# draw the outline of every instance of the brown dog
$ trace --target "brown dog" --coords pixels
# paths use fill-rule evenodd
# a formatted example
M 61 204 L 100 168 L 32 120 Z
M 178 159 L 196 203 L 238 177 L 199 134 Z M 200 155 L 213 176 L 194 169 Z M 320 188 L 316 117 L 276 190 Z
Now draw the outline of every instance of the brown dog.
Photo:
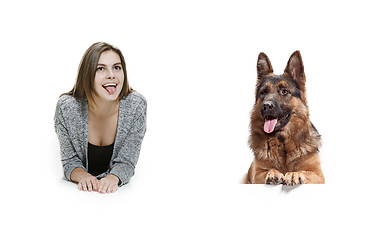
M 297 185 L 307 183 L 324 183 L 324 177 L 321 168 L 318 148 L 321 146 L 321 138 L 316 129 L 310 121 L 305 90 L 305 81 L 306 81 L 302 59 L 299 50 L 292 54 L 282 75 L 274 75 L 271 63 L 268 57 L 263 53 L 259 54 L 257 65 L 257 69 L 258 77 L 256 87 L 256 101 L 252 110 L 251 117 L 251 133 L 249 143 L 255 157 L 245 178 L 244 183 Z

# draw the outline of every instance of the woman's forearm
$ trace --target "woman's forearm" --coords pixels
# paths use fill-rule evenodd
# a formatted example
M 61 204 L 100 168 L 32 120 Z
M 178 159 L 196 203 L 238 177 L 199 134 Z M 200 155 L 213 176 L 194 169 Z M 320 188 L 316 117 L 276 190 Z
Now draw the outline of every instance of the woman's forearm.
M 82 168 L 75 168 L 71 173 L 70 177 L 72 181 L 77 183 L 80 182 L 81 179 L 88 176 L 92 176 L 91 174 L 87 172 Z

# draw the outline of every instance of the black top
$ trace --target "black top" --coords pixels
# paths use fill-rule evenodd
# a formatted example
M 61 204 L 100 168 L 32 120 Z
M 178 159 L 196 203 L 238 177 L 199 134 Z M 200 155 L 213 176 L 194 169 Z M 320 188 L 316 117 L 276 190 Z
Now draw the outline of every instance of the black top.
M 97 146 L 92 144 L 88 142 L 88 172 L 94 176 L 96 176 L 107 171 L 108 170 L 113 151 L 114 143 L 110 145 L 106 146 Z

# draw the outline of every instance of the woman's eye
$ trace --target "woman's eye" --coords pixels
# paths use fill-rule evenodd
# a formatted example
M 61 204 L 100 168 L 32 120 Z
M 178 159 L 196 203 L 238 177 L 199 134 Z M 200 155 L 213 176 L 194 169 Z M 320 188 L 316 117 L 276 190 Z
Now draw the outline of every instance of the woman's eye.
M 285 89 L 282 89 L 281 91 L 281 95 L 285 96 L 285 95 L 289 94 L 289 91 Z
M 117 70 L 121 70 L 121 66 L 115 66 L 114 69 Z
M 105 69 L 103 67 L 99 67 L 98 66 L 97 71 L 101 71 Z

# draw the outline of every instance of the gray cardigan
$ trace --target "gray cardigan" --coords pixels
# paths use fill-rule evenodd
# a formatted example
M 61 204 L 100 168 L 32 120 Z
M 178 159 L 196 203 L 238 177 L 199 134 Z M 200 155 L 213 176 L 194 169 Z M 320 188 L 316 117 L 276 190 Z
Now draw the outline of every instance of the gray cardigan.
M 135 167 L 138 160 L 142 142 L 146 129 L 146 117 L 147 103 L 144 97 L 140 94 L 136 92 L 132 92 L 126 97 L 120 100 L 118 125 L 117 130 L 112 157 L 107 172 L 100 174 L 97 178 L 105 177 L 109 173 L 116 175 L 119 179 L 119 186 L 128 183 L 130 179 L 134 174 Z M 64 95 L 58 101 L 55 116 L 55 130 L 59 140 L 60 146 L 60 152 L 65 178 L 69 180 L 72 171 L 76 168 L 88 169 L 87 151 L 88 147 L 88 103 L 86 99 L 78 99 L 72 96 Z

